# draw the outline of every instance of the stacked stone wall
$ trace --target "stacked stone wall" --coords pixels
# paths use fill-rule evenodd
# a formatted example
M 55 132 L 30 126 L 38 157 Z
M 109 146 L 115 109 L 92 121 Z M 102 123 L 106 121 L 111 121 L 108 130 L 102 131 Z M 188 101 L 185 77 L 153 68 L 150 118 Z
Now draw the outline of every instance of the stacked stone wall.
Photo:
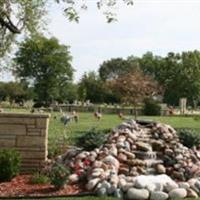
M 20 154 L 22 159 L 22 173 L 27 173 L 31 172 L 36 171 L 42 167 L 43 162 L 47 159 L 48 139 L 48 134 L 49 114 L 34 114 L 12 113 L 0 113 L 0 149 L 13 149 L 17 150 Z

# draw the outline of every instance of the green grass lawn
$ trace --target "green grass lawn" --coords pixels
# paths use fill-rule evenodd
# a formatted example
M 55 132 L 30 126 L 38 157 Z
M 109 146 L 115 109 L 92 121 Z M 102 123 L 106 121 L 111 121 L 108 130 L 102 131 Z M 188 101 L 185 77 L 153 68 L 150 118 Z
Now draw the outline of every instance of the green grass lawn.
M 118 125 L 123 122 L 117 115 L 110 114 L 106 114 L 102 116 L 104 117 L 99 121 L 95 119 L 92 113 L 80 113 L 80 119 L 78 123 L 72 122 L 67 126 L 65 127 L 60 121 L 60 114 L 58 113 L 52 113 L 51 116 L 49 130 L 49 141 L 51 145 L 51 141 L 55 141 L 56 138 L 62 138 L 63 136 L 67 136 L 68 140 L 69 143 L 73 143 L 74 139 L 81 135 L 84 132 L 88 130 L 93 127 L 95 127 L 98 129 L 102 130 L 116 127 Z M 196 129 L 200 131 L 200 125 L 199 120 L 196 120 L 192 117 L 180 117 L 174 116 L 159 117 L 161 116 L 155 117 L 150 117 L 143 116 L 137 118 L 141 119 L 145 119 L 157 121 L 168 124 L 175 128 L 191 128 Z M 56 115 L 57 119 L 53 119 Z

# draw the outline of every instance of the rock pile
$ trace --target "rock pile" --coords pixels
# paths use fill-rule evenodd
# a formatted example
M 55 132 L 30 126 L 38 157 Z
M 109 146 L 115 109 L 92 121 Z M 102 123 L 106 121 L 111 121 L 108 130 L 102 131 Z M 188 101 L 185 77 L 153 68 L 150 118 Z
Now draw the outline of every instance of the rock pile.
M 120 198 L 141 200 L 145 199 L 158 200 L 164 200 L 170 198 L 179 198 L 192 197 L 197 198 L 200 194 L 200 179 L 197 178 L 200 176 L 200 151 L 194 148 L 193 149 L 189 149 L 181 144 L 175 130 L 168 125 L 152 122 L 138 121 L 130 120 L 117 127 L 109 136 L 106 143 L 99 148 L 89 152 L 74 149 L 59 157 L 59 161 L 73 169 L 74 173 L 68 178 L 71 183 L 82 181 L 84 176 L 87 182 L 86 187 L 87 190 L 96 192 L 100 196 L 111 195 Z

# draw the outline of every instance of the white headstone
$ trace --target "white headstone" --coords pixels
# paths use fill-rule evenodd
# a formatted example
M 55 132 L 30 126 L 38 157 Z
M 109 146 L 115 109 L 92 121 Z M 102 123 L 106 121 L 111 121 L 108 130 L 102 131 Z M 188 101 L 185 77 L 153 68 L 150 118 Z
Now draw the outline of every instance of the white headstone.
M 187 98 L 180 98 L 180 112 L 181 114 L 185 114 L 187 109 Z

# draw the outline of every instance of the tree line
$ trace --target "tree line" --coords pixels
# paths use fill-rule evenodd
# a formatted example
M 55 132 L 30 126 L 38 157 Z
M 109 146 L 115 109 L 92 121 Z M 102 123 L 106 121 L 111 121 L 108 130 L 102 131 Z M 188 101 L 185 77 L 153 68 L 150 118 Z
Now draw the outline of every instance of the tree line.
M 55 38 L 47 38 L 42 35 L 38 35 L 26 39 L 20 43 L 19 48 L 14 57 L 11 69 L 17 81 L 8 83 L 0 83 L 0 100 L 4 100 L 8 99 L 12 102 L 25 101 L 31 99 L 43 106 L 47 106 L 54 102 L 65 103 L 71 103 L 76 100 L 83 101 L 89 100 L 93 103 L 114 103 L 131 105 L 135 105 L 142 102 L 146 98 L 154 98 L 169 105 L 178 106 L 180 98 L 184 97 L 188 99 L 189 106 L 198 106 L 200 99 L 200 53 L 198 50 L 179 53 L 170 52 L 165 56 L 159 56 L 155 55 L 151 52 L 147 52 L 142 57 L 131 56 L 125 58 L 112 58 L 101 63 L 97 72 L 93 71 L 87 72 L 82 76 L 78 83 L 74 83 L 73 79 L 74 71 L 72 64 L 72 57 L 70 51 L 70 47 L 62 44 Z
M 115 58 L 105 61 L 101 64 L 97 73 L 91 72 L 85 74 L 82 78 L 79 84 L 84 89 L 85 99 L 92 99 L 93 102 L 110 102 L 111 99 L 113 103 L 114 102 L 119 103 L 122 101 L 121 97 L 117 96 L 113 90 L 105 89 L 105 84 L 110 80 L 112 80 L 129 73 L 133 73 L 134 76 L 134 70 L 140 70 L 143 74 L 151 77 L 162 88 L 160 92 L 162 98 L 162 102 L 169 104 L 167 105 L 178 106 L 180 98 L 187 98 L 189 105 L 194 107 L 198 105 L 200 101 L 200 51 L 195 50 L 191 51 L 179 53 L 170 52 L 165 56 L 159 56 L 155 55 L 151 52 L 146 52 L 143 56 L 139 57 L 134 56 L 130 56 L 126 59 L 120 58 Z M 145 90 L 145 87 L 141 88 L 142 81 L 140 81 L 137 86 L 141 89 Z M 96 88 L 90 91 L 90 87 L 94 87 Z M 90 92 L 95 91 L 94 94 Z M 95 85 L 92 85 L 94 81 Z M 101 97 L 99 98 L 100 93 Z M 131 99 L 131 93 L 130 96 Z

